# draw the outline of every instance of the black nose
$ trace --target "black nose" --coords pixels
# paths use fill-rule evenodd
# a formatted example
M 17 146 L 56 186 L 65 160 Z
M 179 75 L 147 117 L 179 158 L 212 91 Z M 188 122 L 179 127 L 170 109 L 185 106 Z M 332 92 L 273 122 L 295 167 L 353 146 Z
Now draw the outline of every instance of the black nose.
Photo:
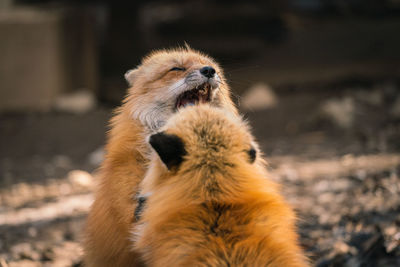
M 214 77 L 215 72 L 216 72 L 214 68 L 210 66 L 206 66 L 202 68 L 201 67 L 200 72 L 201 74 L 208 78 L 210 78 Z

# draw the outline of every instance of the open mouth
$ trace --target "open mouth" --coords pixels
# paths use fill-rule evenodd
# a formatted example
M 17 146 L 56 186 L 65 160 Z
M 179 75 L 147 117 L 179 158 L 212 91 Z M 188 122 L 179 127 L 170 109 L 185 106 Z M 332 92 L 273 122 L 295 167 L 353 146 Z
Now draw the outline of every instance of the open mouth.
M 187 106 L 192 106 L 197 104 L 202 103 L 210 102 L 211 98 L 211 86 L 210 84 L 206 82 L 190 90 L 184 92 L 178 96 L 176 104 L 176 109 Z

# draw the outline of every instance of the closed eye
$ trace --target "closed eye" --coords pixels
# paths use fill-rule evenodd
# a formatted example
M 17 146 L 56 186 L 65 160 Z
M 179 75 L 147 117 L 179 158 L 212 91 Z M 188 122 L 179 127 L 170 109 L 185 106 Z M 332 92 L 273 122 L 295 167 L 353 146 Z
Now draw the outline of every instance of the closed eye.
M 169 70 L 170 71 L 185 71 L 186 69 L 182 67 L 174 67 Z

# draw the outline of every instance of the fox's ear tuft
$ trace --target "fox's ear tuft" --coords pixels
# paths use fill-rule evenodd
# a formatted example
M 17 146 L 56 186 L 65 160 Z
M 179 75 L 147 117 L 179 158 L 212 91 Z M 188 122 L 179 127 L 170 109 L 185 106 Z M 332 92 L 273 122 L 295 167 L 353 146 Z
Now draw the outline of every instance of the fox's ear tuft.
M 164 133 L 165 132 L 161 132 L 150 136 L 149 141 L 150 144 L 157 153 L 169 170 L 179 167 L 183 160 L 183 156 L 187 154 L 186 150 L 185 150 L 183 141 L 178 136 Z
M 133 85 L 134 81 L 136 78 L 138 70 L 136 69 L 130 69 L 132 70 L 128 70 L 124 75 L 125 79 L 131 87 Z

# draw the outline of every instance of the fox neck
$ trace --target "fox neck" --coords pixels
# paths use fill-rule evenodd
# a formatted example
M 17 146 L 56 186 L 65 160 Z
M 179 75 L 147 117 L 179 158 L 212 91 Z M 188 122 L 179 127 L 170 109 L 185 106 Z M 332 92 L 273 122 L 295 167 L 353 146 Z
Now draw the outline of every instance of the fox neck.
M 124 165 L 125 162 L 129 164 L 141 163 L 145 166 L 148 161 L 148 155 L 150 152 L 150 147 L 145 143 L 146 131 L 139 121 L 134 120 L 126 110 L 122 106 L 111 120 L 111 126 L 112 128 L 108 135 L 108 143 L 106 147 L 106 152 L 105 165 L 111 167 L 117 167 L 120 165 Z

